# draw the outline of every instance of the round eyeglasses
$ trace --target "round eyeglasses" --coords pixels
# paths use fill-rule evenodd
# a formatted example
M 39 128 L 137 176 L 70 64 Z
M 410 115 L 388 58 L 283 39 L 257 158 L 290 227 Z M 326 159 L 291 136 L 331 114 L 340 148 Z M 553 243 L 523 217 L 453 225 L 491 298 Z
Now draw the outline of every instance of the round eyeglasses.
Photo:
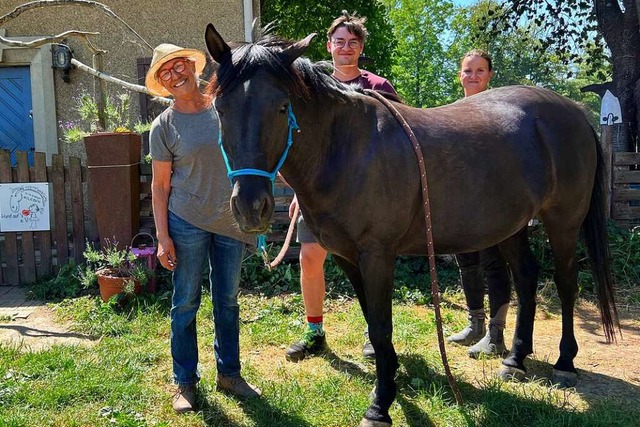
M 186 68 L 186 59 L 182 59 L 175 62 L 171 68 L 165 69 L 158 72 L 157 77 L 162 81 L 169 81 L 172 77 L 172 71 L 174 71 L 178 74 L 181 74 Z
M 332 39 L 332 43 L 335 47 L 339 48 L 343 48 L 347 46 L 351 49 L 356 49 L 360 47 L 361 45 L 361 41 L 356 39 L 352 39 L 348 41 L 347 41 L 343 39 Z

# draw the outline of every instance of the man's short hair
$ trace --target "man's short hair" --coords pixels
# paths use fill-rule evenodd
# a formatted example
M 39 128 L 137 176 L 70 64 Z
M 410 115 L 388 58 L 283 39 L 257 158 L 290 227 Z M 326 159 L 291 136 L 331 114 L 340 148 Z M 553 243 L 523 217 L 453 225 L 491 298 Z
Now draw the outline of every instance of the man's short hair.
M 351 15 L 345 10 L 343 10 L 340 16 L 333 21 L 327 32 L 327 38 L 330 39 L 338 28 L 343 27 L 347 29 L 349 33 L 353 34 L 361 40 L 363 45 L 369 33 L 364 25 L 366 21 L 366 17 L 358 17 L 355 13 Z

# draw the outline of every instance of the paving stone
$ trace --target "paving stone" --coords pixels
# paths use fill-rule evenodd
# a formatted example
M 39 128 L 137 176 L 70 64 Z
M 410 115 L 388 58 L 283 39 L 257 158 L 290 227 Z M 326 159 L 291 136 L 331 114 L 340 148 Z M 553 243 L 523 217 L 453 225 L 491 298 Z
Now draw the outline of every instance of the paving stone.
M 28 300 L 26 297 L 24 288 L 17 286 L 0 286 L 0 317 L 8 317 L 25 319 L 44 303 L 40 301 Z

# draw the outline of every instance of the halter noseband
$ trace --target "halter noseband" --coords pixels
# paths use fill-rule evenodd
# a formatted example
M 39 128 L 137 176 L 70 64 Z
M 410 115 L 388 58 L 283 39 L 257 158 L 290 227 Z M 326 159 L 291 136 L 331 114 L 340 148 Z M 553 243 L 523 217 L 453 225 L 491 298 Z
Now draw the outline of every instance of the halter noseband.
M 288 105 L 288 137 L 286 146 L 274 170 L 270 172 L 253 168 L 245 168 L 234 170 L 232 170 L 226 153 L 222 144 L 222 132 L 219 130 L 218 144 L 221 150 L 222 154 L 227 170 L 227 174 L 232 184 L 233 184 L 233 178 L 240 176 L 247 175 L 262 176 L 270 179 L 273 184 L 278 173 L 285 161 L 293 141 L 293 130 L 300 130 L 292 110 L 291 104 Z

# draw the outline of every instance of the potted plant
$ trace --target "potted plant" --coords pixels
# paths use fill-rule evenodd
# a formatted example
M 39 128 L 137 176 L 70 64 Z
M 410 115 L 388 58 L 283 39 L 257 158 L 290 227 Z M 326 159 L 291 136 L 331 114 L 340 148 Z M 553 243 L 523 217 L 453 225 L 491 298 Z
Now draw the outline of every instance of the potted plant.
M 122 295 L 125 299 L 134 294 L 140 294 L 154 273 L 145 265 L 144 260 L 137 259 L 128 246 L 122 250 L 115 241 L 105 239 L 100 249 L 88 242 L 83 253 L 86 263 L 80 270 L 79 276 L 82 283 L 85 287 L 99 286 L 100 293 L 102 300 L 106 303 L 113 295 Z
M 114 236 L 117 242 L 128 242 L 139 231 L 140 197 L 140 175 L 139 168 L 141 157 L 141 133 L 149 129 L 150 124 L 139 122 L 133 125 L 130 112 L 130 94 L 126 93 L 103 97 L 104 114 L 101 120 L 96 99 L 87 92 L 82 92 L 76 101 L 75 109 L 81 118 L 78 122 L 66 122 L 62 128 L 64 141 L 71 143 L 84 141 L 87 158 L 88 179 L 91 198 L 94 208 L 99 236 L 104 243 L 105 238 Z

